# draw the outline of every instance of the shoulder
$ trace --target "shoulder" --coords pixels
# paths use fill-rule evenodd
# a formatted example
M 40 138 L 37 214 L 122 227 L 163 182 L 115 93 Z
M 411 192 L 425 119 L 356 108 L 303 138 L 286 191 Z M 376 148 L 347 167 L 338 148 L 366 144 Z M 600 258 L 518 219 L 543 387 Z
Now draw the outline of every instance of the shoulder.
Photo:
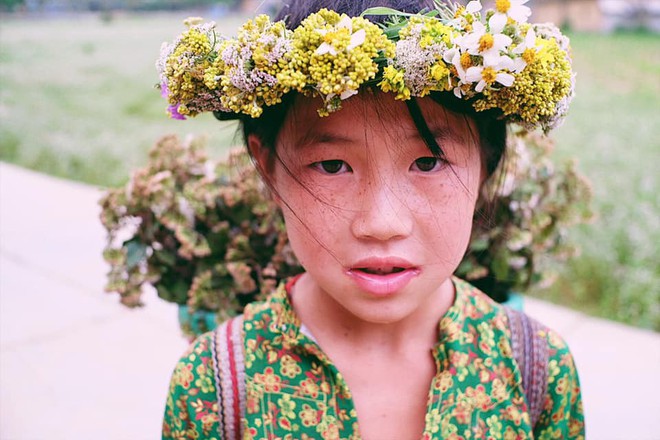
M 539 352 L 543 352 L 544 358 L 547 362 L 548 366 L 548 383 L 552 383 L 561 370 L 556 367 L 560 367 L 564 374 L 576 375 L 575 365 L 572 354 L 566 341 L 559 333 L 532 317 L 520 311 L 515 311 L 504 308 L 507 318 L 509 331 L 511 335 L 512 345 L 516 345 L 516 342 L 530 345 L 524 348 L 534 351 L 528 354 L 530 357 Z
M 454 276 L 453 280 L 456 291 L 456 298 L 453 308 L 455 313 L 459 314 L 459 319 L 463 321 L 466 327 L 491 331 L 508 334 L 508 322 L 505 307 L 491 299 L 490 297 L 466 281 Z
M 214 332 L 208 332 L 197 337 L 188 347 L 179 360 L 174 371 L 195 371 L 199 373 L 203 370 L 212 369 L 213 359 L 212 346 L 214 338 Z
M 548 352 L 547 371 L 547 386 L 541 414 L 535 429 L 535 436 L 539 438 L 551 438 L 584 439 L 584 417 L 580 382 L 573 356 L 566 341 L 554 331 L 546 327 L 538 332 L 537 336 L 547 347 Z
M 212 350 L 213 333 L 209 332 L 198 337 L 188 348 L 176 364 L 171 379 L 163 423 L 163 439 L 178 438 L 208 437 L 217 431 L 218 415 L 218 407 L 214 377 L 214 362 Z
M 215 396 L 214 371 L 214 359 L 212 347 L 213 341 L 213 331 L 200 336 L 193 342 L 190 345 L 180 358 L 175 366 L 170 385 L 170 394 L 180 397 L 185 395 L 193 397 L 206 396 Z
M 584 439 L 584 420 L 579 379 L 572 354 L 566 341 L 555 331 L 521 312 L 508 311 L 512 350 L 520 369 L 531 416 L 534 426 L 535 438 L 551 438 Z
M 570 395 L 574 397 L 578 396 L 580 392 L 579 380 L 575 363 L 573 356 L 567 343 L 558 333 L 546 327 L 539 331 L 538 337 L 547 345 L 548 353 L 548 394 L 558 396 Z

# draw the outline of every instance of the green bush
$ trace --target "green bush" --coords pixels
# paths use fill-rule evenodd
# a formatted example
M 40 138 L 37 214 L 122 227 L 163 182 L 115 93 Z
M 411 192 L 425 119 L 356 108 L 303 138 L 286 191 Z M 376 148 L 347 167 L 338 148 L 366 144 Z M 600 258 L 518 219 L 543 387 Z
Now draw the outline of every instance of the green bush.
M 111 267 L 106 290 L 119 293 L 122 303 L 130 307 L 140 306 L 143 284 L 153 284 L 162 299 L 189 307 L 190 311 L 205 310 L 217 312 L 220 321 L 241 312 L 246 304 L 262 298 L 284 279 L 302 271 L 289 245 L 283 221 L 276 204 L 271 200 L 246 152 L 233 152 L 227 161 L 213 161 L 207 157 L 202 139 L 191 139 L 182 144 L 175 135 L 161 138 L 150 152 L 148 166 L 134 172 L 126 187 L 109 190 L 102 200 L 102 221 L 109 235 L 104 257 Z M 574 250 L 565 240 L 566 230 L 570 225 L 590 219 L 590 188 L 571 163 L 557 169 L 548 158 L 552 144 L 547 138 L 524 132 L 516 132 L 509 147 L 511 157 L 485 187 L 468 251 L 456 274 L 468 279 L 498 301 L 503 301 L 510 290 L 524 291 L 533 286 L 550 283 L 553 266 L 571 255 Z M 484 221 L 484 210 L 492 209 L 489 221 Z
M 199 309 L 217 311 L 221 320 L 243 311 L 243 305 L 261 298 L 283 279 L 301 271 L 287 241 L 284 225 L 275 205 L 264 193 L 264 188 L 247 155 L 233 152 L 225 163 L 208 160 L 201 138 L 182 143 L 174 136 L 166 136 L 157 143 L 150 153 L 148 166 L 135 172 L 126 187 L 109 191 L 102 201 L 102 221 L 108 232 L 108 244 L 103 255 L 112 268 L 108 276 L 107 290 L 120 293 L 122 303 L 130 307 L 139 306 L 142 288 L 145 283 L 154 285 L 162 299 L 182 305 L 187 304 L 192 311 Z

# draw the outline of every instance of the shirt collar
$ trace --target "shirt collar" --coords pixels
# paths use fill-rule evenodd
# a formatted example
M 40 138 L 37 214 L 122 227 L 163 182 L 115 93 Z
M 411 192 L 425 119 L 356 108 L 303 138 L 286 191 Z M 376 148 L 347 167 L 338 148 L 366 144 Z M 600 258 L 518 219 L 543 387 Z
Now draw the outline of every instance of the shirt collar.
M 285 283 L 281 283 L 269 299 L 270 307 L 273 314 L 273 318 L 270 330 L 274 333 L 281 335 L 283 345 L 289 349 L 300 344 L 303 336 L 300 330 L 301 326 L 301 321 L 294 311 L 292 305 L 289 295 L 290 295 L 291 288 L 296 281 L 298 277 L 293 277 Z
M 488 298 L 472 285 L 454 276 L 452 280 L 455 288 L 455 299 L 453 304 L 440 319 L 438 325 L 438 341 L 432 352 L 439 371 L 443 370 L 449 367 L 452 352 L 464 352 L 466 345 L 478 339 L 479 328 L 483 315 L 491 310 L 493 306 Z
M 456 277 L 451 277 L 455 290 L 454 302 L 438 322 L 438 342 L 434 350 L 434 354 L 437 360 L 444 358 L 448 347 L 463 343 L 466 333 L 470 332 L 470 323 L 475 311 L 476 289 L 468 283 Z M 286 283 L 281 283 L 269 299 L 270 306 L 273 314 L 270 330 L 282 337 L 282 342 L 285 348 L 292 349 L 297 346 L 305 345 L 308 349 L 312 346 L 318 348 L 314 342 L 301 331 L 301 321 L 293 309 L 290 297 L 291 289 L 300 276 L 289 279 Z

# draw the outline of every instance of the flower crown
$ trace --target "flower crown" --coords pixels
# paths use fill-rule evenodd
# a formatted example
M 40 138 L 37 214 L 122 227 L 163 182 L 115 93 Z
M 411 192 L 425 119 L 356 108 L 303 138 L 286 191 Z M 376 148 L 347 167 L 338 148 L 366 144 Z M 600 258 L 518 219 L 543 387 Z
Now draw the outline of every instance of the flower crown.
M 170 116 L 179 119 L 209 111 L 244 114 L 258 119 L 265 107 L 280 103 L 284 94 L 295 91 L 311 97 L 321 97 L 324 103 L 318 114 L 324 116 L 341 108 L 342 101 L 357 93 L 361 86 L 370 85 L 395 94 L 400 101 L 425 96 L 432 92 L 452 92 L 457 98 L 467 100 L 477 112 L 498 108 L 506 121 L 520 124 L 529 129 L 540 128 L 547 131 L 559 125 L 565 116 L 574 93 L 574 75 L 572 71 L 568 39 L 552 24 L 527 24 L 531 10 L 523 4 L 529 0 L 496 0 L 495 8 L 482 13 L 481 1 L 470 1 L 467 6 L 438 4 L 430 12 L 410 14 L 382 7 L 368 9 L 356 18 L 324 9 L 310 15 L 294 30 L 287 29 L 283 21 L 272 22 L 266 14 L 247 21 L 240 29 L 236 38 L 222 38 L 217 35 L 214 23 L 204 23 L 198 18 L 186 19 L 188 29 L 171 44 L 164 43 L 157 63 L 162 94 L 168 99 Z M 380 26 L 371 22 L 364 15 L 387 15 L 389 20 Z

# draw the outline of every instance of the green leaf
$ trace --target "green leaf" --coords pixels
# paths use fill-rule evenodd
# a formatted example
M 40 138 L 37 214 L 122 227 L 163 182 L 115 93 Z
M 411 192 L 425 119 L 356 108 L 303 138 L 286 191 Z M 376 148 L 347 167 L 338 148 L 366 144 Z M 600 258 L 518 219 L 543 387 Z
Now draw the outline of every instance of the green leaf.
M 398 17 L 410 17 L 423 15 L 429 17 L 434 17 L 438 15 L 440 11 L 436 10 L 432 10 L 428 12 L 423 14 L 415 13 L 408 13 L 396 10 L 392 8 L 386 7 L 374 7 L 366 10 L 359 16 L 363 17 L 366 15 L 384 15 Z
M 392 25 L 388 27 L 383 30 L 388 39 L 393 40 L 398 40 L 399 35 L 400 31 L 407 25 L 406 21 L 401 23 Z
M 187 304 L 188 296 L 189 284 L 181 279 L 177 279 L 172 283 L 167 283 L 162 280 L 154 286 L 156 289 L 159 297 L 167 301 L 183 305 Z
M 156 260 L 166 266 L 172 267 L 176 265 L 176 256 L 174 253 L 166 251 L 155 251 L 154 256 Z
M 405 13 L 392 8 L 384 7 L 374 7 L 366 10 L 359 16 L 363 17 L 366 15 L 378 15 L 397 16 L 401 16 L 410 17 L 418 14 Z
M 494 259 L 492 263 L 491 268 L 497 280 L 502 281 L 508 280 L 509 276 L 509 267 L 508 262 L 510 258 L 510 254 L 506 250 L 502 249 L 497 254 Z
M 488 249 L 490 245 L 490 241 L 486 238 L 475 238 L 471 241 L 470 246 L 470 250 L 471 252 L 475 252 L 484 251 Z
M 146 259 L 147 246 L 142 243 L 137 239 L 133 239 L 125 243 L 124 245 L 127 251 L 127 257 L 126 261 L 127 269 L 131 269 L 137 266 L 138 264 Z

